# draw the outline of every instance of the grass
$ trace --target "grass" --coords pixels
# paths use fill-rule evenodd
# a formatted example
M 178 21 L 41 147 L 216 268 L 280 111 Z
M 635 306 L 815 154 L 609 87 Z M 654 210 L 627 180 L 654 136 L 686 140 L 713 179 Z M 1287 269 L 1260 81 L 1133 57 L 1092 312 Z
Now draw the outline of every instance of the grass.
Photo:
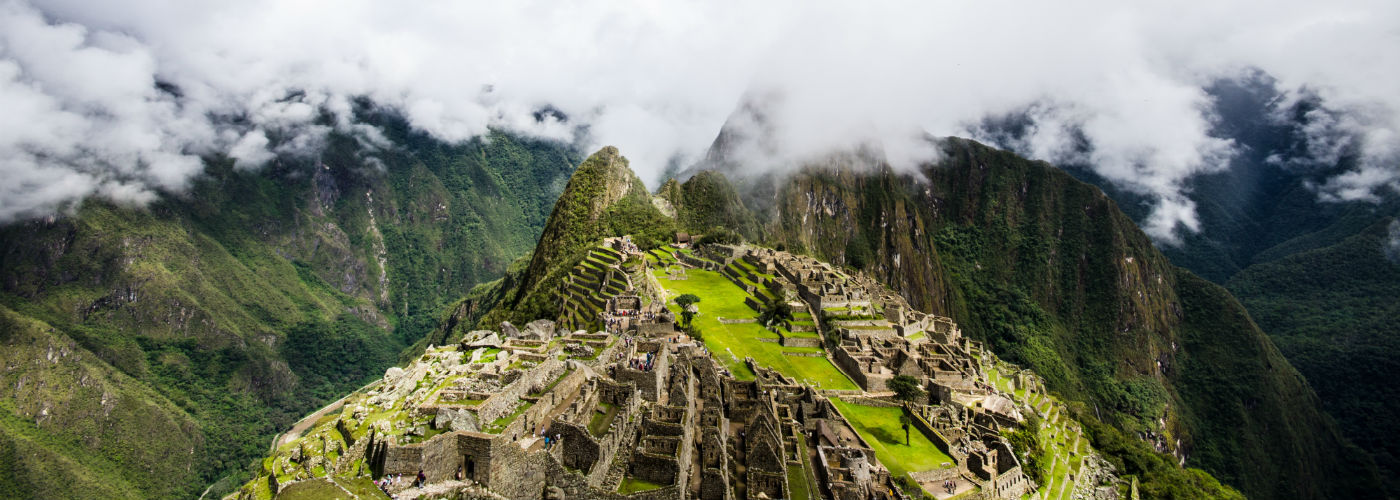
M 488 433 L 497 434 L 504 430 L 512 422 L 527 410 L 535 404 L 531 402 L 522 402 L 512 413 L 498 418 L 488 425 L 482 427 L 482 431 Z
M 717 318 L 755 318 L 755 312 L 743 303 L 748 294 L 719 273 L 700 269 L 687 269 L 688 279 L 675 281 L 664 280 L 664 271 L 654 270 L 662 285 L 675 294 L 693 293 L 702 299 L 698 306 L 702 312 L 694 318 L 695 326 L 700 330 L 704 342 L 716 358 L 730 370 L 734 376 L 742 380 L 752 379 L 755 375 L 741 362 L 745 356 L 750 356 L 759 364 L 770 367 L 784 374 L 826 389 L 854 390 L 859 388 L 825 357 L 808 357 L 784 356 L 783 352 L 811 352 L 811 350 L 785 348 L 776 343 L 758 341 L 759 338 L 777 338 L 775 334 L 754 323 L 721 325 Z
M 652 490 L 661 488 L 663 485 L 658 484 L 628 476 L 623 480 L 618 489 L 619 494 L 628 495 L 639 492 Z
M 501 349 L 497 348 L 488 348 L 482 355 L 475 363 L 487 363 L 494 362 L 497 356 Z
M 790 497 L 795 500 L 806 500 L 810 498 L 810 486 L 804 473 L 801 467 L 787 465 L 787 475 Z
M 596 437 L 601 437 L 606 434 L 617 413 L 617 406 L 607 403 L 601 403 L 597 406 L 600 411 L 595 411 L 590 420 L 588 427 L 590 434 Z
M 900 407 L 877 407 L 851 404 L 834 397 L 831 401 L 862 438 L 875 450 L 878 460 L 888 468 L 895 477 L 907 477 L 906 473 L 946 468 L 943 464 L 954 465 L 953 459 L 941 451 L 924 435 L 916 429 L 911 428 L 909 435 L 909 444 L 905 445 L 904 432 L 900 424 L 900 416 L 903 411 Z
M 816 484 L 807 450 L 807 443 L 805 437 L 800 433 L 796 436 L 799 446 L 801 463 L 801 467 L 788 466 L 787 471 L 789 487 L 789 495 L 792 500 L 808 500 L 812 498 L 813 488 Z
M 363 499 L 385 499 L 390 498 L 376 487 L 370 479 L 366 478 L 349 479 L 345 478 L 334 478 L 333 480 L 319 479 L 298 482 L 289 486 L 277 495 L 277 499 L 308 500 L 324 500 L 345 498 L 348 491 L 354 498 Z

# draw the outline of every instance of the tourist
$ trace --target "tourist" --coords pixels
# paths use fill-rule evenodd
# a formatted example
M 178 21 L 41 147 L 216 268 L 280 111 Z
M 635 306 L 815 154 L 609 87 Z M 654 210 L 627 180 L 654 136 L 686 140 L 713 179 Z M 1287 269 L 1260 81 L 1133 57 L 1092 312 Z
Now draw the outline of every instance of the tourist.
M 416 482 L 417 480 L 417 487 L 422 488 L 426 483 L 426 476 L 421 468 L 418 472 Z

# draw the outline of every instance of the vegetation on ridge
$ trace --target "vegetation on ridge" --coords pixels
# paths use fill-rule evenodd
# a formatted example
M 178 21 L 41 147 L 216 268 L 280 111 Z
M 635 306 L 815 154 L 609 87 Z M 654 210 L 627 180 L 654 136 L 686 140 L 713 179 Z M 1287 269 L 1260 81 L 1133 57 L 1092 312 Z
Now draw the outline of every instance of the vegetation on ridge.
M 455 145 L 440 143 L 393 117 L 365 107 L 364 118 L 379 126 L 394 146 L 368 149 L 353 137 L 334 134 L 314 161 L 279 159 L 260 171 L 237 170 L 228 159 L 212 158 L 189 194 L 164 196 L 145 210 L 89 200 L 72 215 L 0 227 L 0 305 L 17 324 L 41 324 L 42 335 L 9 334 L 0 345 L 0 358 L 45 360 L 10 372 L 0 407 L 6 422 L 29 422 L 23 426 L 0 425 L 0 455 L 18 453 L 34 459 L 6 461 L 2 490 L 15 497 L 63 496 L 51 479 L 70 476 L 72 484 L 98 497 L 192 498 L 217 481 L 209 495 L 220 495 L 241 482 L 252 460 L 264 453 L 271 437 L 308 412 L 363 384 L 414 351 L 405 347 L 424 337 L 441 320 L 443 308 L 477 283 L 498 276 L 515 257 L 527 253 L 575 159 L 566 147 L 499 134 Z M 49 366 L 48 347 L 65 353 L 62 370 Z M 95 483 L 115 485 L 123 492 L 111 495 Z

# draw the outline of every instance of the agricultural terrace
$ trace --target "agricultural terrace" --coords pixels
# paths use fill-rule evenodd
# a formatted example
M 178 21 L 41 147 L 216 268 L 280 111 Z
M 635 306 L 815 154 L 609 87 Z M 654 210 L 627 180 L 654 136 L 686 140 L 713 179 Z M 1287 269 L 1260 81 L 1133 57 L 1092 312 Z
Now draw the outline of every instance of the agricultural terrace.
M 1041 466 L 1045 469 L 1045 484 L 1040 487 L 1045 500 L 1071 500 L 1077 479 L 1080 475 L 1083 458 L 1090 450 L 1089 442 L 1079 431 L 1069 426 L 1070 418 L 1065 415 L 1061 404 L 1054 397 L 1041 392 L 1033 392 L 1028 399 L 1026 389 L 1015 389 L 1011 379 L 1002 374 L 1001 369 L 1015 370 L 1010 364 L 998 363 L 994 365 L 984 365 L 984 370 L 995 387 L 1009 394 L 1014 394 L 1017 400 L 1025 401 L 1044 417 L 1037 432 L 1042 460 Z

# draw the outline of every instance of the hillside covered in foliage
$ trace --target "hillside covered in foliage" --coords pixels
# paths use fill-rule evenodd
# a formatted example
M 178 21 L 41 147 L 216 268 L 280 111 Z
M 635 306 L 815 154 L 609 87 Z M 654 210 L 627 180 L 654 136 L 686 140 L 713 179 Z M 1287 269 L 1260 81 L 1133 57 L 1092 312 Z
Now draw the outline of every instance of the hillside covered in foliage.
M 236 167 L 230 159 L 212 158 L 190 193 L 166 195 L 146 209 L 89 201 L 70 214 L 0 227 L 0 358 L 6 360 L 0 404 L 0 490 L 8 497 L 194 498 L 212 484 L 211 496 L 244 482 L 251 461 L 265 452 L 271 438 L 303 415 L 382 375 L 385 369 L 416 353 L 408 348 L 437 326 L 443 309 L 477 283 L 498 277 L 510 262 L 532 249 L 547 214 L 578 159 L 568 147 L 496 133 L 453 146 L 434 140 L 397 118 L 366 108 L 363 118 L 383 129 L 389 145 L 334 133 L 314 157 L 280 159 L 259 172 Z

